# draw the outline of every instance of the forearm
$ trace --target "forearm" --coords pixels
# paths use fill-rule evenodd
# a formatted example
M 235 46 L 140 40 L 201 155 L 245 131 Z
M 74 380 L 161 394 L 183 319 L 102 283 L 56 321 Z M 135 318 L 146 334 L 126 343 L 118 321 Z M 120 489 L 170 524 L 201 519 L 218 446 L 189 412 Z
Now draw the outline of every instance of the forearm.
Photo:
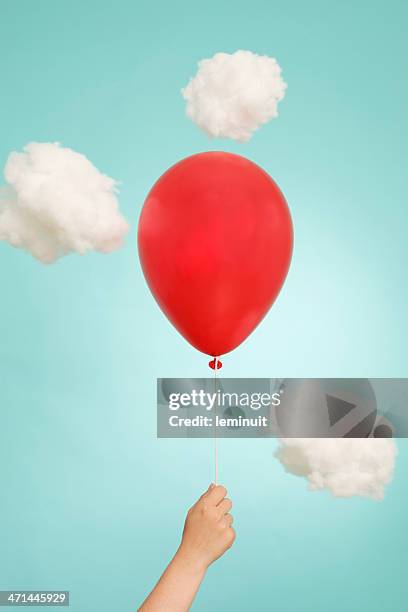
M 156 586 L 139 609 L 139 612 L 187 612 L 190 608 L 196 594 L 205 574 L 205 567 L 201 564 L 195 562 L 185 554 L 182 548 L 180 548 L 166 569 Z

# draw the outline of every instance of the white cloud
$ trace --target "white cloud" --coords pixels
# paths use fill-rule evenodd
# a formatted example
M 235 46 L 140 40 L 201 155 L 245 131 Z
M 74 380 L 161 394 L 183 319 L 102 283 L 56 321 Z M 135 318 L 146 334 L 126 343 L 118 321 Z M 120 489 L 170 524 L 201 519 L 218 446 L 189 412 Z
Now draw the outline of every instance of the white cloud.
M 345 497 L 360 496 L 381 500 L 384 496 L 384 488 L 392 480 L 397 450 L 393 439 L 385 438 L 369 438 L 365 439 L 349 438 L 318 439 L 314 438 L 303 439 L 297 438 L 281 439 L 281 444 L 276 454 L 277 457 L 288 472 L 306 478 L 311 490 L 328 489 L 335 497 Z
M 25 146 L 22 153 L 14 152 L 10 154 L 4 172 L 7 185 L 0 190 L 0 240 L 6 241 L 15 247 L 25 249 L 41 262 L 48 264 L 67 254 L 74 252 L 82 255 L 90 251 L 108 253 L 121 247 L 129 226 L 120 213 L 116 195 L 117 189 L 115 180 L 99 172 L 85 156 L 57 143 L 33 143 Z
M 218 53 L 211 58 L 200 61 L 197 74 L 181 92 L 187 103 L 186 113 L 209 137 L 229 138 L 242 142 L 248 141 L 258 128 L 278 115 L 277 108 L 278 102 L 282 100 L 287 86 L 281 76 L 281 68 L 274 58 L 258 55 L 249 51 L 240 50 L 232 54 Z

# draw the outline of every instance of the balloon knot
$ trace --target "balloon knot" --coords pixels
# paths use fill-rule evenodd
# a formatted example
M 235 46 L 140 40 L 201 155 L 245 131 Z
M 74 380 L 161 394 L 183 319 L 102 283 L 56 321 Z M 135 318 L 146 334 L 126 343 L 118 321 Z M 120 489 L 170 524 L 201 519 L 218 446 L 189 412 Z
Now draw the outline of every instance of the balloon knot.
M 216 370 L 221 369 L 223 364 L 222 363 L 218 357 L 214 357 L 208 364 L 211 369 Z

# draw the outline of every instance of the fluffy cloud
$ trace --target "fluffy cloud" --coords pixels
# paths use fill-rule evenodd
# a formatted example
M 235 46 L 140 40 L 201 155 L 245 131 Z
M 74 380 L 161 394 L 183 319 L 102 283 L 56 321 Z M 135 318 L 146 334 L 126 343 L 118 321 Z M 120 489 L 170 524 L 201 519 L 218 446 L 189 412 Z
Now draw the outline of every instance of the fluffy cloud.
M 287 438 L 282 440 L 276 455 L 288 472 L 307 479 L 311 490 L 328 489 L 335 497 L 345 497 L 360 496 L 381 500 L 384 495 L 384 488 L 392 479 L 397 449 L 394 440 L 387 438 L 377 438 L 359 439 L 355 438 L 311 439 Z
M 74 252 L 82 255 L 90 251 L 108 253 L 122 246 L 124 237 L 130 227 L 120 213 L 116 193 L 117 189 L 115 180 L 99 172 L 85 156 L 70 149 L 62 147 L 57 143 L 29 143 L 21 153 L 15 152 L 10 154 L 4 172 L 7 185 L 0 190 L 0 240 L 6 241 L 16 248 L 25 249 L 41 262 L 48 264 L 67 254 Z
M 218 53 L 211 58 L 200 61 L 197 74 L 181 92 L 187 103 L 186 113 L 209 137 L 229 138 L 242 142 L 248 141 L 258 128 L 278 115 L 277 108 L 278 102 L 282 100 L 287 86 L 281 76 L 281 69 L 276 60 L 267 56 L 261 56 L 248 51 L 241 50 L 232 54 Z

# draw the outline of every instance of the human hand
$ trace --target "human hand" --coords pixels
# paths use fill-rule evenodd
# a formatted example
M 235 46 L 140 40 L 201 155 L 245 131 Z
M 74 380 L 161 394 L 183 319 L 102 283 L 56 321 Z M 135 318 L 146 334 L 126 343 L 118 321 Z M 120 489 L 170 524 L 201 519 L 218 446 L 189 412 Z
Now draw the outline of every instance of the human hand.
M 227 491 L 224 486 L 211 484 L 209 488 L 189 510 L 185 522 L 181 544 L 177 555 L 204 572 L 210 564 L 221 556 L 231 547 L 235 539 L 235 532 L 232 526 L 233 519 L 230 513 L 232 502 L 226 498 Z
M 227 491 L 224 487 L 212 484 L 188 512 L 183 531 L 182 541 L 178 550 L 157 584 L 139 609 L 140 612 L 187 612 L 190 608 L 202 580 L 209 565 L 223 554 L 234 543 L 235 533 L 232 527 L 232 517 L 230 513 L 232 502 L 226 498 Z

